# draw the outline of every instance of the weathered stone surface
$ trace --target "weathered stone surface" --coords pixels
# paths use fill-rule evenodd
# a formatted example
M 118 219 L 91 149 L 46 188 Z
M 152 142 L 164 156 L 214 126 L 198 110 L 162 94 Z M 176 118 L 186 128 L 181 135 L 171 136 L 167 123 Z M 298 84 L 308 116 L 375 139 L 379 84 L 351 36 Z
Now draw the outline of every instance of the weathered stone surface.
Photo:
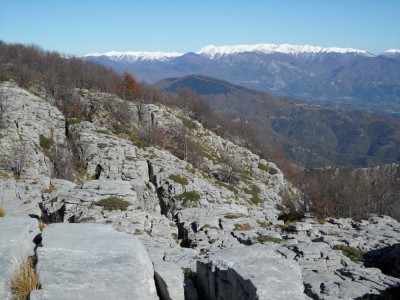
M 347 267 L 339 269 L 334 273 L 327 271 L 303 271 L 305 291 L 306 294 L 314 299 L 329 299 L 333 298 L 346 299 L 356 299 L 365 297 L 369 300 L 368 295 L 372 295 L 378 299 L 386 299 L 385 296 L 390 295 L 396 299 L 400 294 L 400 281 L 392 277 L 383 275 L 379 270 L 374 268 L 360 269 L 356 267 Z
M 43 231 L 43 247 L 38 249 L 38 269 L 42 289 L 33 293 L 30 299 L 77 299 L 78 295 L 84 299 L 158 299 L 153 278 L 154 273 L 151 262 L 143 245 L 133 236 L 115 231 L 112 227 L 94 224 L 51 224 Z
M 27 217 L 4 217 L 0 219 L 0 295 L 0 299 L 11 299 L 10 288 L 9 284 L 14 273 L 19 267 L 21 261 L 29 256 L 34 255 L 34 251 L 35 245 L 33 241 L 36 235 L 40 234 L 37 220 Z
M 3 138 L 0 139 L 0 170 L 2 166 L 6 169 L 11 171 L 15 168 L 17 159 L 23 154 L 26 162 L 22 171 L 23 175 L 44 176 L 50 177 L 53 169 L 44 150 L 40 145 L 40 136 L 50 139 L 57 143 L 62 144 L 65 140 L 65 118 L 59 110 L 43 99 L 32 94 L 18 87 L 15 83 L 9 82 L 1 82 L 0 87 L 2 100 L 3 118 L 6 127 L 2 131 Z
M 298 231 L 296 232 L 303 231 L 307 231 L 312 229 L 313 228 L 312 224 L 305 222 L 297 222 L 294 224 L 290 225 L 288 229 L 292 231 Z
M 385 274 L 400 278 L 400 244 L 395 244 L 395 245 L 375 250 L 370 251 L 365 255 L 366 259 L 366 265 L 370 267 L 376 267 L 380 269 Z
M 162 299 L 169 300 L 185 300 L 184 289 L 184 276 L 182 270 L 178 265 L 170 263 L 160 261 L 154 263 L 155 279 L 159 294 Z
M 259 244 L 251 247 L 241 246 L 233 247 L 229 249 L 213 254 L 207 259 L 203 259 L 197 263 L 197 283 L 200 295 L 206 299 L 300 299 L 304 299 L 303 290 L 303 284 L 299 267 L 295 261 L 284 259 L 274 251 L 268 250 Z

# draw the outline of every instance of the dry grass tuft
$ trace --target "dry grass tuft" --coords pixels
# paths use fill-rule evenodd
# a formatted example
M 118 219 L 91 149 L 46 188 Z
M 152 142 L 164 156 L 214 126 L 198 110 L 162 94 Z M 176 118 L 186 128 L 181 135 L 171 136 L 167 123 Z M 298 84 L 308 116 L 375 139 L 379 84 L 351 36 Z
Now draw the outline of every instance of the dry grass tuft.
M 0 217 L 4 217 L 5 215 L 5 211 L 3 207 L 1 205 L 0 208 Z
M 44 219 L 39 219 L 38 224 L 40 230 L 42 233 L 43 229 L 48 225 L 42 220 Z
M 11 282 L 12 300 L 23 300 L 27 299 L 32 290 L 38 289 L 39 283 L 38 275 L 36 273 L 33 268 L 33 264 L 34 258 L 32 257 L 28 257 L 21 262 L 20 268 L 15 274 L 12 279 Z
M 241 224 L 236 223 L 234 227 L 234 230 L 241 231 L 247 231 L 253 229 L 251 225 L 247 223 Z

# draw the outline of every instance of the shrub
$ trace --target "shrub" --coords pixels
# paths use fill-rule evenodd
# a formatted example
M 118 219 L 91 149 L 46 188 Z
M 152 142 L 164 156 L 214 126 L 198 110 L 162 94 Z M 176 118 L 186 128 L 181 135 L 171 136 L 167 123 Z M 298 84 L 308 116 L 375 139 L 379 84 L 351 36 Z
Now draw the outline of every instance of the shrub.
M 262 163 L 259 163 L 258 166 L 258 168 L 266 172 L 269 172 L 269 167 L 266 165 Z
M 300 212 L 293 210 L 288 211 L 290 212 L 285 212 L 283 213 L 278 216 L 278 220 L 283 220 L 285 223 L 286 224 L 295 222 L 300 221 L 303 219 L 304 215 Z
M 106 210 L 110 211 L 117 210 L 126 211 L 126 210 L 131 204 L 131 203 L 120 198 L 112 196 L 104 199 L 98 200 L 100 201 L 95 202 L 95 205 L 100 206 L 101 206 Z
M 200 195 L 195 191 L 188 191 L 176 196 L 176 200 L 177 199 L 182 201 L 182 206 L 184 207 L 188 207 L 192 205 L 194 201 L 195 202 L 198 202 L 200 199 Z
M 268 174 L 274 175 L 278 173 L 278 170 L 272 167 L 270 167 L 268 172 L 270 173 Z
M 40 147 L 42 147 L 44 149 L 49 150 L 53 144 L 53 140 L 50 138 L 45 137 L 43 134 L 40 134 L 39 137 L 39 141 Z
M 359 262 L 363 261 L 364 257 L 364 255 L 367 253 L 364 251 L 350 246 L 344 245 L 336 245 L 332 248 L 335 250 L 341 250 L 343 254 L 355 262 Z
M 172 174 L 169 176 L 169 180 L 170 178 L 171 180 L 184 186 L 187 185 L 188 185 L 188 180 L 185 178 L 178 175 Z
M 14 275 L 11 281 L 12 299 L 23 300 L 27 299 L 32 290 L 38 289 L 39 283 L 38 275 L 36 273 L 33 268 L 34 261 L 33 257 L 29 257 L 24 259 L 21 264 L 19 269 Z

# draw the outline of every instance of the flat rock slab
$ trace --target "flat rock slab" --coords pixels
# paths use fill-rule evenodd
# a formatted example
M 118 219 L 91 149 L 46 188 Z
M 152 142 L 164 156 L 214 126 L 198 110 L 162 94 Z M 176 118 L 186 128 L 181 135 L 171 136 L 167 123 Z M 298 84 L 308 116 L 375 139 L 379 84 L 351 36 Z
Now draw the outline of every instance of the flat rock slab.
M 0 219 L 0 295 L 0 299 L 11 299 L 9 285 L 11 278 L 16 270 L 17 270 L 22 260 L 34 254 L 34 250 L 35 244 L 32 242 L 35 236 L 40 233 L 37 220 L 27 217 L 4 217 Z
M 210 257 L 197 262 L 197 284 L 200 295 L 205 299 L 215 300 L 248 299 L 304 299 L 302 275 L 299 267 L 295 261 L 282 258 L 279 254 L 261 245 L 246 246 L 241 245 L 209 255 Z
M 116 231 L 110 226 L 98 224 L 75 224 L 62 223 L 49 225 L 43 232 L 43 247 L 38 249 L 38 270 L 42 289 L 31 293 L 30 300 L 47 299 L 57 300 L 66 299 L 153 299 L 158 299 L 154 279 L 154 273 L 152 264 L 144 247 L 136 237 Z

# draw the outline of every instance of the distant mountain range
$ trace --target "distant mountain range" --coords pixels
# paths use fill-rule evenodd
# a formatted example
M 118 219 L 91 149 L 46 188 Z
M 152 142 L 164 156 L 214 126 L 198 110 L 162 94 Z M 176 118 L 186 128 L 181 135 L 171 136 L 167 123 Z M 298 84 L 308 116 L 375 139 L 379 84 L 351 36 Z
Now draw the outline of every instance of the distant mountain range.
M 253 125 L 258 132 L 260 138 L 270 145 L 281 144 L 293 161 L 304 166 L 341 166 L 352 165 L 361 166 L 400 162 L 400 119 L 365 111 L 342 107 L 327 107 L 302 101 L 295 101 L 289 98 L 277 96 L 261 91 L 256 91 L 221 80 L 199 75 L 193 75 L 180 78 L 171 78 L 162 80 L 154 85 L 160 89 L 175 92 L 180 88 L 188 88 L 204 98 L 217 112 L 227 113 L 246 121 Z
M 304 45 L 290 45 L 256 44 L 256 45 L 216 46 L 206 46 L 196 52 L 183 53 L 149 52 L 114 52 L 88 54 L 83 59 L 96 61 L 111 67 L 120 72 L 127 71 L 133 74 L 138 79 L 153 83 L 164 78 L 179 77 L 196 74 L 210 76 L 218 78 L 253 89 L 268 91 L 272 93 L 322 104 L 345 105 L 400 117 L 400 50 L 392 49 L 378 55 L 373 54 L 366 51 L 349 48 L 327 48 Z

